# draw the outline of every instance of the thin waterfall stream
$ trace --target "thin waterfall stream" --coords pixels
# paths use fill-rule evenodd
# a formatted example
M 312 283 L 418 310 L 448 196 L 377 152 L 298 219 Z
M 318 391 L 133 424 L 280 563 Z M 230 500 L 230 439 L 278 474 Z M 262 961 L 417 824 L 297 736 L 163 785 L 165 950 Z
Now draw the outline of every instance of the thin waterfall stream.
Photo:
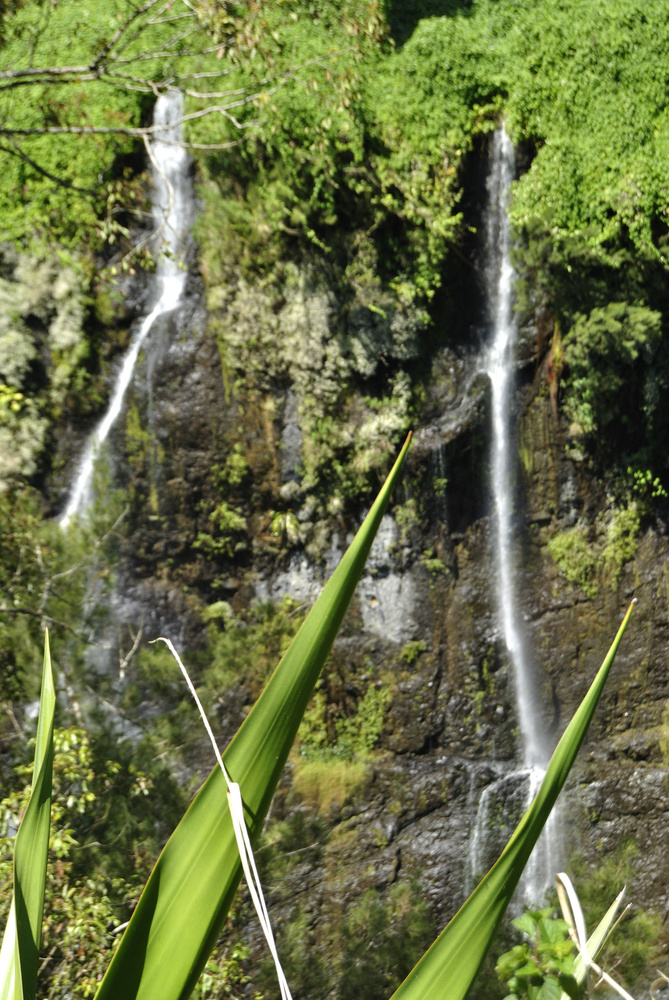
M 513 145 L 505 129 L 501 128 L 494 134 L 487 189 L 485 284 L 491 337 L 484 361 L 484 369 L 491 382 L 492 424 L 491 484 L 495 518 L 496 601 L 500 628 L 508 654 L 513 676 L 522 753 L 522 767 L 503 774 L 485 788 L 480 799 L 472 836 L 470 859 L 471 876 L 475 877 L 483 866 L 483 852 L 492 822 L 500 823 L 500 815 L 516 813 L 520 815 L 533 799 L 544 775 L 550 751 L 542 737 L 541 717 L 536 704 L 533 677 L 521 625 L 516 592 L 513 519 L 514 444 L 512 435 L 513 417 L 513 381 L 517 332 L 513 306 L 513 287 L 515 275 L 511 262 L 511 230 L 507 212 L 508 197 L 515 172 L 515 158 Z M 524 902 L 538 906 L 553 876 L 550 845 L 550 831 L 546 831 L 534 850 L 521 884 L 521 894 Z
M 183 295 L 187 276 L 183 258 L 183 233 L 187 230 L 192 212 L 192 194 L 189 176 L 189 157 L 181 142 L 181 128 L 179 122 L 182 116 L 183 98 L 180 92 L 172 91 L 156 99 L 153 124 L 161 127 L 149 147 L 154 187 L 153 216 L 159 243 L 159 255 L 154 280 L 154 305 L 142 321 L 124 358 L 113 389 L 107 411 L 88 439 L 64 510 L 58 522 L 64 528 L 74 516 L 83 517 L 93 498 L 93 481 L 96 461 L 121 411 L 125 394 L 132 380 L 139 353 L 157 318 L 175 309 Z

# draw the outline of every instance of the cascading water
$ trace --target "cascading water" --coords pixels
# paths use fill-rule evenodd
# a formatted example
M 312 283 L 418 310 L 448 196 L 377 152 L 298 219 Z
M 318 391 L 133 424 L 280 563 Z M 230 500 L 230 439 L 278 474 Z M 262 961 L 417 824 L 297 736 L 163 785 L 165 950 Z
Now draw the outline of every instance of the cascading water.
M 125 393 L 131 381 L 140 350 L 157 318 L 173 310 L 179 302 L 183 293 L 187 277 L 183 259 L 183 234 L 189 224 L 192 199 L 188 175 L 189 158 L 180 141 L 183 98 L 177 90 L 157 98 L 154 113 L 154 125 L 160 127 L 150 145 L 154 189 L 153 212 L 159 243 L 160 254 L 155 275 L 155 304 L 141 324 L 124 359 L 115 383 L 107 411 L 87 442 L 65 509 L 59 520 L 61 527 L 65 527 L 75 515 L 83 516 L 92 499 L 93 478 L 96 460 L 121 410 Z
M 514 148 L 503 127 L 493 137 L 491 165 L 488 178 L 487 245 L 485 276 L 491 338 L 485 361 L 485 370 L 490 379 L 492 394 L 492 435 L 491 480 L 496 525 L 495 546 L 497 605 L 501 629 L 507 649 L 513 673 L 524 766 L 509 774 L 504 774 L 485 788 L 480 800 L 471 842 L 470 867 L 474 876 L 484 867 L 483 852 L 494 809 L 498 825 L 504 825 L 504 815 L 518 816 L 533 798 L 543 777 L 548 755 L 541 733 L 540 718 L 534 698 L 532 677 L 519 620 L 515 593 L 512 510 L 513 479 L 512 456 L 512 398 L 516 328 L 513 309 L 513 283 L 515 277 L 510 258 L 511 234 L 507 211 L 508 196 L 515 171 Z M 552 878 L 550 836 L 546 833 L 535 849 L 526 870 L 521 889 L 524 901 L 538 905 Z
M 506 209 L 508 196 L 515 169 L 514 149 L 506 131 L 502 128 L 493 137 L 492 165 L 488 181 L 489 206 L 487 233 L 487 260 L 485 274 L 493 338 L 487 354 L 486 371 L 490 379 L 492 392 L 492 490 L 496 519 L 497 600 L 502 630 L 513 668 L 519 721 L 525 763 L 530 767 L 546 762 L 533 695 L 533 686 L 523 638 L 518 622 L 514 577 L 512 510 L 513 481 L 511 428 L 512 412 L 512 397 L 516 327 L 513 310 L 513 284 L 515 275 L 510 260 L 510 227 Z

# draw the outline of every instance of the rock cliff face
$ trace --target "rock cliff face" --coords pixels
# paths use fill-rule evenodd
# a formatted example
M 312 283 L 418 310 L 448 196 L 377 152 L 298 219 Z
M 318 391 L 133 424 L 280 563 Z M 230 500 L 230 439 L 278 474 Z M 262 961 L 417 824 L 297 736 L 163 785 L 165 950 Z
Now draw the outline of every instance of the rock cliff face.
M 340 966 L 326 970 L 328 944 L 346 934 L 349 919 L 370 892 L 399 924 L 392 891 L 401 885 L 425 906 L 426 928 L 442 928 L 473 884 L 471 843 L 482 789 L 518 764 L 518 726 L 512 676 L 496 615 L 489 487 L 489 389 L 477 366 L 478 338 L 468 330 L 429 352 L 424 368 L 424 392 L 404 481 L 384 522 L 321 687 L 326 718 L 354 717 L 370 689 L 388 691 L 372 750 L 342 778 L 339 765 L 310 785 L 299 754 L 291 763 L 271 816 L 284 857 L 279 877 L 268 862 L 266 873 L 280 935 L 290 943 L 290 926 L 301 926 L 301 945 L 289 945 L 302 982 L 327 992 L 344 973 L 347 951 L 339 945 Z M 207 312 L 199 279 L 193 278 L 186 305 L 156 333 L 129 400 L 125 430 L 118 435 L 131 510 L 124 555 L 125 590 L 147 614 L 147 627 L 178 620 L 187 645 L 202 641 L 201 607 L 224 599 L 236 614 L 251 602 L 291 596 L 308 605 L 338 558 L 363 511 L 322 507 L 303 480 L 309 457 L 304 418 L 310 363 L 301 356 L 308 334 L 289 355 L 253 371 L 253 346 L 231 338 L 231 323 L 243 317 L 269 351 L 285 351 L 273 338 L 291 335 L 290 309 L 316 338 L 312 388 L 325 392 L 320 364 L 333 364 L 326 377 L 334 379 L 343 347 L 331 317 L 337 313 L 335 296 L 298 279 L 284 301 L 267 304 L 264 291 L 231 286 L 220 309 Z M 666 918 L 669 905 L 669 546 L 663 524 L 646 515 L 633 557 L 626 552 L 616 571 L 571 582 L 549 552 L 548 541 L 578 525 L 597 543 L 614 511 L 606 489 L 583 459 L 550 395 L 534 329 L 528 329 L 520 354 L 517 384 L 515 519 L 519 599 L 544 730 L 555 744 L 603 658 L 629 600 L 637 596 L 638 606 L 563 802 L 556 850 L 562 867 L 580 857 L 586 871 L 623 855 L 628 840 L 637 843 L 628 893 L 633 902 Z M 479 859 L 490 864 L 512 826 L 514 805 L 501 803 Z M 243 712 L 243 696 L 234 690 L 221 717 L 235 726 Z M 364 383 L 350 379 L 347 389 L 348 414 L 363 402 Z M 230 455 L 244 456 L 237 479 L 230 472 Z M 222 523 L 221 501 L 242 520 Z M 247 358 L 245 378 L 238 358 Z

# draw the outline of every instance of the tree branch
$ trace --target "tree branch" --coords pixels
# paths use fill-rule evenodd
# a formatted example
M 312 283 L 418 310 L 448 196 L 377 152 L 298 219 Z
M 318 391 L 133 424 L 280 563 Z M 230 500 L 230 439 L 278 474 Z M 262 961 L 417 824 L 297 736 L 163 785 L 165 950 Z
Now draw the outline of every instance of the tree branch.
M 93 645 L 103 645 L 95 642 L 74 627 L 59 619 L 33 609 L 23 608 L 14 608 L 0 607 L 0 615 L 5 615 L 26 616 L 37 619 L 43 624 L 64 629 L 78 638 L 87 643 Z
M 103 48 L 91 65 L 92 68 L 102 65 L 111 51 L 127 29 L 135 22 L 137 18 L 157 4 L 160 0 L 148 0 L 145 4 L 136 9 L 119 27 L 112 37 Z
M 54 183 L 61 187 L 90 196 L 97 196 L 98 192 L 92 189 L 82 188 L 75 185 L 69 181 L 58 177 L 42 167 L 13 143 L 13 148 L 0 143 L 0 151 L 4 152 L 17 157 Z

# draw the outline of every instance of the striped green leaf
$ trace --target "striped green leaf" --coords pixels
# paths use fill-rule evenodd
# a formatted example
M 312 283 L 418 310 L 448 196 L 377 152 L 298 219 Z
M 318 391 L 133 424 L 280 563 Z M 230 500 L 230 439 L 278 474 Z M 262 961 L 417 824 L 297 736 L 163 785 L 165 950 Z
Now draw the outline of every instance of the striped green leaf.
M 498 860 L 393 996 L 393 1000 L 464 1000 L 473 983 L 523 871 L 583 741 L 632 611 L 631 604 L 619 631 L 597 675 L 554 752 L 537 795 L 516 829 Z
M 219 934 L 240 878 L 241 867 L 228 808 L 224 778 L 218 768 L 212 772 L 162 852 L 98 992 L 97 1000 L 184 1000 L 190 995 Z M 231 779 L 240 785 L 250 837 L 257 838 L 303 714 L 357 584 L 409 444 L 409 438 L 364 523 L 244 723 L 222 757 Z
M 33 778 L 30 798 L 16 836 L 14 860 L 14 896 L 0 954 L 0 1000 L 35 1000 L 46 877 L 50 821 L 53 765 L 53 735 L 55 702 L 48 634 L 45 641 L 40 708 L 36 741 Z

